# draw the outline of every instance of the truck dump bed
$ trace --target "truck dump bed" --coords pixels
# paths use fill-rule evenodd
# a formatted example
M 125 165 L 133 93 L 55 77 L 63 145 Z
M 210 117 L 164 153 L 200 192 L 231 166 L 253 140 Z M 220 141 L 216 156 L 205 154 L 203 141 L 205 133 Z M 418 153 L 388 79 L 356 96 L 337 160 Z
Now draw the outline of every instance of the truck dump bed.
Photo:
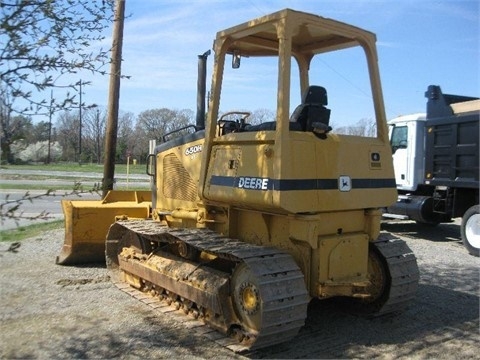
M 459 97 L 453 98 L 449 95 L 443 95 L 437 86 L 430 86 L 426 94 L 429 99 L 427 106 L 425 157 L 425 183 L 430 185 L 469 188 L 479 188 L 479 126 L 480 100 L 473 98 Z

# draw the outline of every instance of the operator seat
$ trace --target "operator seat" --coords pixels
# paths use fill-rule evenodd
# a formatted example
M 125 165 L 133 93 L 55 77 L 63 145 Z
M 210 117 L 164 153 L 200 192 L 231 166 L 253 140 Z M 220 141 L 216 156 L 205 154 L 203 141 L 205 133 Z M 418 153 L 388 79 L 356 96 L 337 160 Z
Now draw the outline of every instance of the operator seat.
M 291 122 L 295 122 L 300 124 L 303 131 L 313 131 L 312 123 L 317 122 L 323 123 L 328 128 L 330 117 L 330 110 L 324 106 L 328 104 L 326 88 L 312 85 L 308 87 L 307 91 L 303 95 L 302 100 L 302 104 L 298 106 L 292 114 L 290 120 Z

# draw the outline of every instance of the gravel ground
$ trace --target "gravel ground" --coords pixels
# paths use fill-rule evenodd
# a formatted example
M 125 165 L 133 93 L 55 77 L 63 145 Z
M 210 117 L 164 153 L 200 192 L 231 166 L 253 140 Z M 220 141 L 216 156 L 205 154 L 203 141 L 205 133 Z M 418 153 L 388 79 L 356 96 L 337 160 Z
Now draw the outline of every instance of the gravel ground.
M 177 317 L 154 310 L 119 290 L 109 282 L 104 265 L 73 267 L 58 266 L 53 263 L 63 241 L 63 230 L 47 232 L 41 236 L 23 241 L 17 253 L 6 251 L 10 243 L 0 243 L 0 359 L 33 358 L 37 359 L 104 358 L 144 359 L 159 358 L 195 358 L 199 359 L 220 358 L 352 358 L 479 359 L 479 271 L 480 259 L 469 255 L 460 242 L 458 224 L 441 225 L 435 228 L 422 228 L 412 222 L 398 222 L 390 221 L 383 224 L 383 228 L 405 239 L 417 256 L 421 277 L 417 297 L 408 310 L 400 315 L 370 319 L 351 315 L 332 301 L 312 301 L 305 326 L 293 341 L 242 355 L 238 355 L 186 327 Z

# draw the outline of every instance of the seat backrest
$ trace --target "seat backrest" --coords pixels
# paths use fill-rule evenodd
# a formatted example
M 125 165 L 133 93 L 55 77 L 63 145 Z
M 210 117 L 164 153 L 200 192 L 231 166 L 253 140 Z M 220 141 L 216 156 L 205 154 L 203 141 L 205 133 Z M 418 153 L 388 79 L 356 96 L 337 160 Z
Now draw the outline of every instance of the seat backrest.
M 323 106 L 328 104 L 327 93 L 325 88 L 320 86 L 315 86 L 311 85 L 303 95 L 302 100 L 302 104 L 297 107 L 293 113 L 290 120 L 292 122 L 296 122 L 300 123 L 303 131 L 313 131 L 312 122 L 321 122 L 328 126 L 331 111 Z
M 302 104 L 313 104 L 323 106 L 328 105 L 327 93 L 325 88 L 324 87 L 312 85 L 307 90 L 303 95 L 302 100 Z

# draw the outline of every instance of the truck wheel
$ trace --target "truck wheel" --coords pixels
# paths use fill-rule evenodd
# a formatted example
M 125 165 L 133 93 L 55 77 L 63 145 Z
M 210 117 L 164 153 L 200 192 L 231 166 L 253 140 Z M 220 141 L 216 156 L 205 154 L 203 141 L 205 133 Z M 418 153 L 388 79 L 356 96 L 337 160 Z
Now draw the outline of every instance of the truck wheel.
M 480 256 L 480 205 L 476 205 L 471 207 L 467 210 L 463 216 L 461 224 L 461 235 L 463 243 L 471 255 Z

